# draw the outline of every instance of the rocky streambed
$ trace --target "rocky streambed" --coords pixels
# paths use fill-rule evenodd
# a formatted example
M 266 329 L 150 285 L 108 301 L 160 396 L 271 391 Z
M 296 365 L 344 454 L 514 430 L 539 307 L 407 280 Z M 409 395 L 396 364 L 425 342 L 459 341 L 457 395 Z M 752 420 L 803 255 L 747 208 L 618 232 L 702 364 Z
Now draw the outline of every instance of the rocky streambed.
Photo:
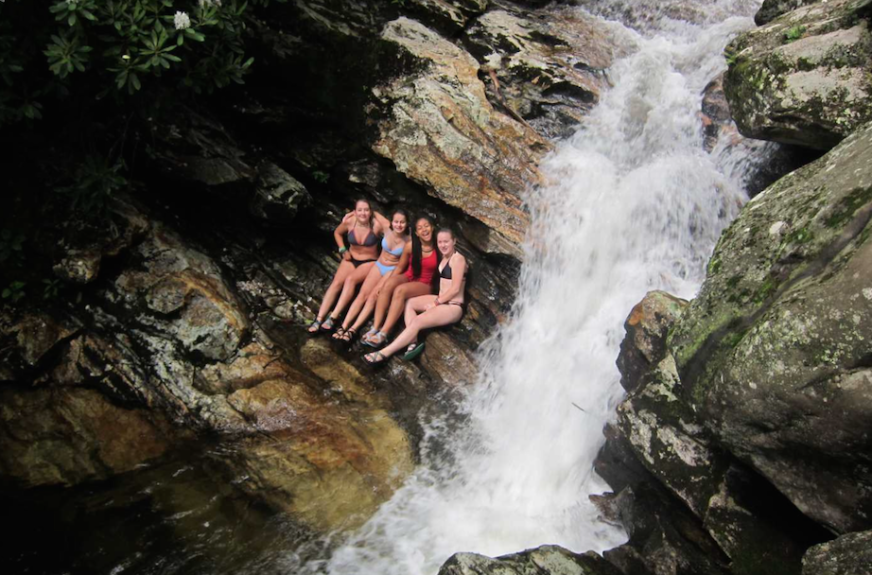
M 207 454 L 194 473 L 205 478 L 148 499 L 131 495 L 121 517 L 146 500 L 165 517 L 209 507 L 216 489 L 225 505 L 244 508 L 246 532 L 267 523 L 270 543 L 360 526 L 399 486 L 416 465 L 421 416 L 452 414 L 454 394 L 476 378 L 476 350 L 510 314 L 524 253 L 521 244 L 530 218 L 523 205 L 524 190 L 546 183 L 540 167 L 555 138 L 569 135 L 610 86 L 606 72 L 623 50 L 599 22 L 561 4 L 439 0 L 397 2 L 299 1 L 277 6 L 274 19 L 252 23 L 263 65 L 233 97 L 177 106 L 161 121 L 137 123 L 132 138 L 149 147 L 135 169 L 142 188 L 116 198 L 104 225 L 76 221 L 50 205 L 26 249 L 61 282 L 56 299 L 29 298 L 0 308 L 0 480 L 6 494 L 82 490 L 96 507 L 91 487 L 127 480 L 131 493 L 148 490 Z M 701 121 L 715 140 L 731 131 L 730 111 L 742 135 L 812 148 L 819 159 L 766 186 L 810 156 L 790 153 L 757 184 L 763 189 L 719 239 L 700 295 L 689 303 L 664 293 L 650 294 L 630 315 L 620 364 L 626 395 L 595 467 L 615 492 L 597 499 L 604 519 L 626 528 L 630 542 L 602 555 L 545 547 L 497 559 L 457 554 L 442 567 L 443 573 L 869 573 L 871 399 L 866 321 L 872 295 L 865 255 L 870 195 L 868 1 L 767 2 L 757 18 L 761 26 L 736 38 L 727 49 L 723 101 L 714 83 Z M 336 266 L 329 232 L 358 195 L 383 208 L 406 204 L 456 226 L 473 268 L 469 311 L 460 325 L 430 335 L 423 360 L 370 374 L 355 354 L 303 333 Z M 692 18 L 697 5 L 670 2 L 673 17 Z M 734 133 L 732 145 L 757 145 Z

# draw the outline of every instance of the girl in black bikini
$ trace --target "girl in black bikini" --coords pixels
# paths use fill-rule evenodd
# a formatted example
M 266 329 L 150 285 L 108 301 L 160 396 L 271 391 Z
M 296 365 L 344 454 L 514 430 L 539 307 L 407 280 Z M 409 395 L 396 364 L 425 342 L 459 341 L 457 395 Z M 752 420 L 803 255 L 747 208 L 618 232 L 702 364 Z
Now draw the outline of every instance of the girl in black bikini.
M 465 303 L 464 296 L 467 266 L 466 258 L 455 250 L 456 242 L 453 232 L 448 229 L 441 229 L 437 235 L 437 246 L 443 257 L 438 269 L 440 287 L 438 295 L 423 295 L 408 300 L 406 304 L 405 317 L 406 329 L 390 344 L 381 351 L 367 354 L 363 357 L 369 364 L 377 364 L 382 362 L 405 347 L 407 356 L 417 355 L 424 344 L 417 344 L 417 337 L 420 330 L 457 323 L 462 317 Z
M 344 309 L 337 306 L 326 320 L 324 318 L 346 285 L 353 289 L 364 280 L 377 259 L 379 238 L 383 233 L 380 224 L 374 220 L 372 208 L 367 200 L 361 199 L 355 203 L 354 217 L 342 221 L 334 231 L 334 237 L 342 259 L 331 284 L 325 294 L 317 316 L 308 329 L 309 333 L 316 333 L 320 330 L 328 331 L 332 330 L 335 322 Z M 347 239 L 348 248 L 345 244 Z

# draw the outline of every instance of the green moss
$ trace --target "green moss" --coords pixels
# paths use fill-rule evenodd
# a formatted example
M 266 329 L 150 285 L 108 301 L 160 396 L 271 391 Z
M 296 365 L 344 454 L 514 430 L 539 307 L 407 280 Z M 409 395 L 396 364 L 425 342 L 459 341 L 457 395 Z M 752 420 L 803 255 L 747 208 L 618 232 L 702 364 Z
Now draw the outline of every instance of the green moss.
M 845 222 L 853 217 L 856 211 L 868 203 L 872 198 L 872 186 L 865 188 L 856 188 L 843 198 L 830 217 L 825 221 L 825 225 L 830 228 L 841 227 Z
M 740 281 L 741 281 L 742 277 L 741 275 L 737 275 L 730 277 L 726 282 L 727 287 L 732 289 L 736 287 Z
M 795 41 L 799 39 L 803 36 L 806 31 L 806 27 L 801 25 L 796 25 L 791 27 L 784 33 L 783 38 L 783 43 L 789 43 Z
M 797 245 L 804 245 L 814 240 L 815 234 L 809 229 L 805 227 L 794 231 L 785 238 L 785 242 L 788 244 Z
M 712 276 L 718 273 L 718 272 L 722 266 L 722 262 L 719 258 L 715 256 L 709 262 L 707 272 L 709 276 Z

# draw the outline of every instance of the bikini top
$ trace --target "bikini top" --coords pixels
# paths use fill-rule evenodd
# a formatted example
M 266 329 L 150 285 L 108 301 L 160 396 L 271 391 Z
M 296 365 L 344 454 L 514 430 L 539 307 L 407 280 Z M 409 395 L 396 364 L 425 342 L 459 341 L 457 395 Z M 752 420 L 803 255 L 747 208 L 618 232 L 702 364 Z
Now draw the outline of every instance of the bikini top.
M 453 255 L 446 260 L 445 264 L 440 271 L 440 278 L 448 280 L 452 280 L 452 271 L 450 265 L 450 259 L 454 256 Z
M 354 234 L 354 228 L 348 232 L 347 238 L 350 245 L 375 246 L 378 242 L 378 238 L 370 228 L 369 233 L 363 242 L 358 242 Z
M 387 239 L 386 237 L 382 239 L 382 249 L 395 256 L 400 256 L 403 252 L 405 245 L 405 241 L 395 250 L 389 250 L 388 245 Z

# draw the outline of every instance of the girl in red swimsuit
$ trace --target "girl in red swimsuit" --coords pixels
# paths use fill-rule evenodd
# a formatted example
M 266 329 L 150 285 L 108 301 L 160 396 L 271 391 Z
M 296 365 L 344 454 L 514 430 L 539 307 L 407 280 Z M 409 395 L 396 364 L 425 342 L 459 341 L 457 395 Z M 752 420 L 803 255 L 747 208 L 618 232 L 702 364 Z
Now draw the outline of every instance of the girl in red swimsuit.
M 434 224 L 427 216 L 417 217 L 411 242 L 404 251 L 404 256 L 398 265 L 397 270 L 405 269 L 405 273 L 394 274 L 374 297 L 377 297 L 373 327 L 361 340 L 364 344 L 374 347 L 382 346 L 400 318 L 407 300 L 414 297 L 434 293 L 433 278 L 439 262 L 439 254 L 434 241 Z
M 354 217 L 345 219 L 338 225 L 334 232 L 334 239 L 341 257 L 341 262 L 325 295 L 316 318 L 308 328 L 308 333 L 316 333 L 320 330 L 329 331 L 333 329 L 335 323 L 349 301 L 344 301 L 342 307 L 338 305 L 325 320 L 325 316 L 336 301 L 343 288 L 354 290 L 364 280 L 377 259 L 379 238 L 383 233 L 380 223 L 375 221 L 370 203 L 364 199 L 360 199 L 355 202 Z

